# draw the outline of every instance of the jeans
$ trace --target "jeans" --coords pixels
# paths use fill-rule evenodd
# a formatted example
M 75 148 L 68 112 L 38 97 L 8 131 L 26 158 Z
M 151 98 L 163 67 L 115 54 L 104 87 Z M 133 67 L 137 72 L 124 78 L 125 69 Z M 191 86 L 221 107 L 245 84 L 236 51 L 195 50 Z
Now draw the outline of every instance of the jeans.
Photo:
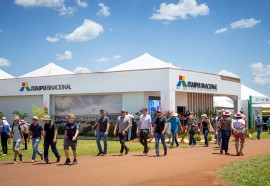
M 217 134 L 218 142 L 218 146 L 221 146 L 222 141 L 221 140 L 222 138 L 221 131 L 218 131 L 218 136 Z
M 99 131 L 97 134 L 96 142 L 98 147 L 99 153 L 106 154 L 107 152 L 107 141 L 108 135 L 105 135 L 104 132 Z M 101 143 L 100 142 L 101 138 L 103 138 L 104 146 L 104 151 L 102 151 Z
M 167 147 L 165 141 L 165 135 L 159 134 L 160 133 L 155 133 L 155 146 L 156 154 L 159 155 L 159 141 L 161 138 L 161 140 L 164 150 L 165 153 L 167 151 Z
M 119 133 L 119 139 L 121 146 L 120 153 L 122 154 L 125 148 L 126 152 L 128 149 L 128 148 L 125 144 L 126 139 L 126 135 L 122 135 L 122 133 Z
M 27 150 L 27 145 L 28 133 L 25 133 L 23 134 L 24 136 L 25 148 L 23 149 Z
M 61 157 L 60 156 L 60 155 L 56 146 L 56 143 L 53 143 L 53 141 L 50 141 L 44 140 L 44 160 L 46 161 L 50 160 L 48 158 L 48 152 L 50 144 L 51 146 L 52 151 L 57 158 Z
M 147 142 L 149 131 L 149 129 L 141 129 L 140 132 L 140 142 L 144 147 L 144 153 L 148 153 L 148 146 Z
M 7 146 L 8 137 L 6 136 L 1 136 L 1 142 L 3 153 L 3 154 L 7 154 L 8 152 L 8 144 Z
M 260 138 L 262 131 L 262 127 L 257 127 L 257 139 L 261 139 Z
M 209 133 L 208 129 L 203 128 L 203 133 L 205 141 L 205 145 L 208 146 L 209 144 L 208 137 L 208 133 Z
M 35 160 L 36 156 L 36 154 L 39 154 L 40 156 L 43 154 L 41 153 L 43 152 L 39 151 L 38 146 L 40 142 L 41 137 L 40 139 L 40 137 L 35 137 L 37 138 L 32 138 L 32 145 L 33 149 L 32 160 Z
M 231 135 L 231 130 L 227 130 L 223 129 L 221 130 L 221 134 L 222 140 L 221 149 L 227 151 L 228 149 L 229 140 Z
M 190 135 L 189 146 L 194 145 L 196 145 L 196 141 L 194 137 L 194 135 L 195 133 L 191 131 L 189 133 Z
M 178 143 L 176 135 L 177 135 L 178 130 L 171 130 L 172 138 L 171 146 L 175 145 L 174 144 L 174 141 L 178 147 L 179 145 L 179 143 Z

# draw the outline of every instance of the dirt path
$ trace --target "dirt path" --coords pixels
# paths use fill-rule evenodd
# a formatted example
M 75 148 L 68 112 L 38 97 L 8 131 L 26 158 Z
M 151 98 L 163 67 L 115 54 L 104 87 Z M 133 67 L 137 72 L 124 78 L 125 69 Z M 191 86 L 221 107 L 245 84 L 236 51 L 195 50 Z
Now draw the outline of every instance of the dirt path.
M 139 152 L 130 153 L 126 156 L 108 155 L 105 157 L 78 157 L 78 165 L 67 166 L 62 164 L 53 163 L 45 166 L 42 161 L 37 162 L 33 164 L 27 161 L 20 162 L 15 165 L 8 162 L 0 162 L 1 185 L 40 185 L 38 186 L 46 185 L 50 186 L 56 185 L 108 185 L 112 186 L 117 185 L 153 185 L 157 186 L 164 185 L 201 185 L 226 185 L 215 176 L 216 171 L 228 163 L 237 160 L 250 158 L 262 154 L 270 153 L 270 139 L 258 141 L 247 141 L 244 151 L 245 155 L 240 157 L 232 155 L 223 155 L 219 154 L 219 150 L 212 144 L 207 148 L 200 146 L 193 148 L 177 148 L 169 149 L 167 156 L 158 157 L 154 157 L 155 152 L 152 149 L 148 156 L 144 156 Z M 229 152 L 234 154 L 233 142 L 230 142 Z M 64 163 L 64 158 L 62 158 L 61 163 Z

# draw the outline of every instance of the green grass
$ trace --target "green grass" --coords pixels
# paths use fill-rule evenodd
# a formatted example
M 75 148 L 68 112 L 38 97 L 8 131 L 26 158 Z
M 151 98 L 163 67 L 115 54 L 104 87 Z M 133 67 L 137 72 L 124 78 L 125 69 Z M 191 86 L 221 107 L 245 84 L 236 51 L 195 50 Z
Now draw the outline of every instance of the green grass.
M 260 156 L 247 160 L 237 161 L 232 163 L 228 165 L 218 172 L 218 175 L 224 180 L 229 183 L 233 185 L 242 186 L 269 186 L 270 184 L 270 154 L 266 155 Z
M 78 156 L 95 156 L 98 152 L 97 146 L 95 140 L 78 140 L 77 148 L 77 152 Z M 108 141 L 108 154 L 119 153 L 120 149 L 120 145 L 119 141 Z M 143 151 L 143 146 L 138 142 L 126 142 L 126 145 L 130 148 L 130 152 L 135 151 Z M 9 161 L 13 160 L 14 153 L 12 151 L 12 144 L 8 145 L 8 155 L 6 156 L 2 156 L 2 151 L 0 154 L 0 161 Z M 32 150 L 32 146 L 31 142 L 29 143 L 28 144 L 28 150 L 19 150 L 24 154 L 22 159 L 27 160 L 31 160 Z M 61 156 L 64 157 L 63 143 L 63 139 L 58 139 L 57 144 L 58 149 Z M 43 153 L 43 139 L 42 141 L 39 145 L 39 151 L 40 149 Z M 49 157 L 55 157 L 50 148 L 49 153 Z M 149 143 L 149 145 L 152 151 L 154 148 L 154 143 Z M 23 144 L 21 144 L 20 149 L 21 149 L 25 148 Z M 70 155 L 72 155 L 72 151 L 70 148 Z M 103 141 L 101 141 L 101 144 L 103 148 Z M 37 159 L 39 159 L 39 157 L 37 154 Z

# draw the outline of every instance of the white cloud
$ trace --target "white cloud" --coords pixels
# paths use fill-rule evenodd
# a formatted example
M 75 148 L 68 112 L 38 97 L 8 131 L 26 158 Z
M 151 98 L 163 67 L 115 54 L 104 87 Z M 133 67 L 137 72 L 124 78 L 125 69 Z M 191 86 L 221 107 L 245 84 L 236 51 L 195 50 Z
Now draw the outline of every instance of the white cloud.
M 77 68 L 72 71 L 75 73 L 90 73 L 91 72 L 88 68 L 82 67 L 75 67 Z
M 110 15 L 110 8 L 109 7 L 104 5 L 103 3 L 99 3 L 99 7 L 101 8 L 97 14 L 98 16 L 102 16 L 107 17 Z
M 255 63 L 250 65 L 252 71 L 253 77 L 254 75 L 253 83 L 255 83 L 261 85 L 270 85 L 270 65 L 265 65 L 261 63 Z
M 64 15 L 62 16 L 67 15 L 72 15 L 77 9 L 75 7 L 71 7 L 61 6 L 63 7 L 56 9 L 59 11 L 60 15 Z
M 215 32 L 215 34 L 218 34 L 226 32 L 228 29 L 227 27 L 223 27 L 225 28 L 217 29 Z
M 59 40 L 59 38 L 57 37 L 48 37 L 50 36 L 46 37 L 46 40 L 49 42 L 58 42 Z
M 249 18 L 251 19 L 244 19 L 234 22 L 230 24 L 231 28 L 232 29 L 234 29 L 241 28 L 239 29 L 248 28 L 254 27 L 257 24 L 261 22 L 261 20 L 257 20 L 253 18 Z
M 68 41 L 79 42 L 84 42 L 89 40 L 94 39 L 99 36 L 99 35 L 103 33 L 103 29 L 102 25 L 99 24 L 93 21 L 86 19 L 85 19 L 82 25 L 77 28 L 71 33 L 64 36 L 62 37 Z
M 15 0 L 15 4 L 25 7 L 48 7 L 53 8 L 60 7 L 64 5 L 65 0 Z
M 87 7 L 88 6 L 87 2 L 83 2 L 80 0 L 76 0 L 77 5 L 81 7 Z
M 172 21 L 178 19 L 187 19 L 189 15 L 190 16 L 194 16 L 192 17 L 207 15 L 209 14 L 209 9 L 207 5 L 205 3 L 201 4 L 198 5 L 196 1 L 197 0 L 181 0 L 177 3 L 179 4 L 167 3 L 161 3 L 159 9 L 155 11 L 155 12 L 150 18 L 154 20 L 163 20 Z
M 64 51 L 64 54 L 56 54 L 56 59 L 59 60 L 65 60 L 72 59 L 72 52 L 70 51 Z
M 238 78 L 239 78 L 239 76 L 233 73 L 226 70 L 222 70 L 217 74 L 227 76 Z
M 94 61 L 101 62 L 102 63 L 110 61 L 109 60 L 109 58 L 107 57 L 101 57 L 97 59 Z
M 122 56 L 118 55 L 116 55 L 111 58 L 115 61 L 118 60 L 122 58 Z
M 0 66 L 3 67 L 10 66 L 11 64 L 11 63 L 8 59 L 2 58 L 0 58 Z

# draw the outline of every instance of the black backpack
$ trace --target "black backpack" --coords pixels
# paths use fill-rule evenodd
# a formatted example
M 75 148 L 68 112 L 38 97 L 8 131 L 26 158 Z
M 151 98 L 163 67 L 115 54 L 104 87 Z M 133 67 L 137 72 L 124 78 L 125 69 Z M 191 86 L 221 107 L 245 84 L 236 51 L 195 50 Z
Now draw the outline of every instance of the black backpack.
M 21 132 L 21 124 L 17 124 L 19 125 L 17 126 L 20 132 Z M 12 123 L 12 133 L 13 131 L 14 123 L 13 125 Z

